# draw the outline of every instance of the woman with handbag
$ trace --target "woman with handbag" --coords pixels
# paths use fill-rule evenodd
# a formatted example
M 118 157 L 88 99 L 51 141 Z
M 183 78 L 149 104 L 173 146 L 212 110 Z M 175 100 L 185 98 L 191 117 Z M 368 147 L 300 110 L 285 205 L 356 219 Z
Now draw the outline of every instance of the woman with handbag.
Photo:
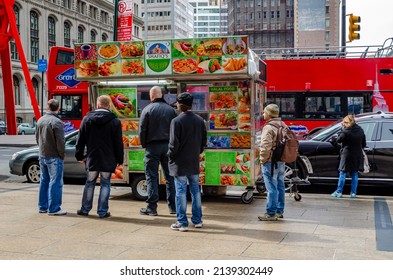
M 343 197 L 342 193 L 346 178 L 346 174 L 349 173 L 351 180 L 351 187 L 350 198 L 356 198 L 359 171 L 363 171 L 363 149 L 366 145 L 366 140 L 364 132 L 360 126 L 356 124 L 355 119 L 353 115 L 347 115 L 343 120 L 342 125 L 342 129 L 337 138 L 337 143 L 341 144 L 340 156 L 340 160 L 338 169 L 339 173 L 338 184 L 337 190 L 331 194 L 334 197 L 339 198 Z

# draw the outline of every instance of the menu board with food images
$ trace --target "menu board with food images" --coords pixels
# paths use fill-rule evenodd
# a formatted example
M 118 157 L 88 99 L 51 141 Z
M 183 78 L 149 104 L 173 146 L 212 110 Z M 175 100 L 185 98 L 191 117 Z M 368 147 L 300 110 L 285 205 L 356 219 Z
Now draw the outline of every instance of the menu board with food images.
M 137 117 L 137 90 L 134 88 L 105 88 L 103 89 L 99 89 L 99 95 L 103 95 L 105 94 L 109 96 L 111 100 L 110 104 L 111 110 L 118 118 L 133 118 Z
M 132 150 L 128 151 L 128 170 L 131 171 L 144 171 L 144 161 L 145 151 L 141 149 L 142 150 Z
M 218 148 L 216 149 L 223 148 L 248 148 L 248 150 L 251 146 L 251 134 L 247 132 L 235 132 L 237 133 L 229 132 L 225 132 L 221 133 L 217 132 L 208 132 L 207 139 L 207 148 Z
M 248 81 L 241 81 L 243 82 L 239 82 L 239 87 L 238 106 L 237 110 L 239 115 L 238 116 L 238 130 L 241 131 L 246 131 L 250 132 L 251 130 L 251 101 L 250 94 L 248 86 Z
M 204 181 L 206 185 L 233 185 L 248 186 L 250 183 L 250 178 L 251 158 L 249 152 L 219 151 L 205 151 L 203 161 L 200 161 L 200 166 L 203 162 L 204 177 Z
M 95 78 L 106 78 L 115 77 L 161 75 L 204 74 L 218 74 L 247 73 L 248 51 L 248 37 L 233 36 L 229 37 L 161 40 L 91 43 L 75 44 L 75 62 L 76 78 L 82 79 Z

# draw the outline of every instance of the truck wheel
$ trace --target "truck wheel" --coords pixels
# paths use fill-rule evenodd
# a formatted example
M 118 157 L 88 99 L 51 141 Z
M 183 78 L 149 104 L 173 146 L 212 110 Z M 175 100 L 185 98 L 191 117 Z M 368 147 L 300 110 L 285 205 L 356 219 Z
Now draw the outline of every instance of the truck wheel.
M 39 183 L 40 181 L 40 169 L 39 162 L 35 160 L 33 161 L 28 163 L 28 164 L 26 167 L 26 177 L 29 183 Z
M 136 175 L 132 181 L 131 184 L 132 193 L 135 199 L 140 200 L 146 200 L 147 198 L 147 187 L 146 180 L 144 175 Z

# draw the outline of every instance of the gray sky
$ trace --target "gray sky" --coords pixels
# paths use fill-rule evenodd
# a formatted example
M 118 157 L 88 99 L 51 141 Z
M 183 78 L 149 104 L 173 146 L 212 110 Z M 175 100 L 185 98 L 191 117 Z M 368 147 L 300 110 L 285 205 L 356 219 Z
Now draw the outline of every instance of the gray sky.
M 393 37 L 393 0 L 346 0 L 346 14 L 352 13 L 353 14 L 361 17 L 361 23 L 360 40 L 356 40 L 350 43 L 347 43 L 347 46 L 382 45 L 385 39 Z M 348 30 L 348 17 L 346 23 Z

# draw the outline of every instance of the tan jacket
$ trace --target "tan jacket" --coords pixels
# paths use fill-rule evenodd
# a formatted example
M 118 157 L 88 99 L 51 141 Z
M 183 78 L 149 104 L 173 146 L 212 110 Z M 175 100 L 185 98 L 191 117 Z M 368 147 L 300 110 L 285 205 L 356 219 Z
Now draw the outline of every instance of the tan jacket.
M 273 118 L 266 122 L 266 123 L 263 128 L 261 138 L 259 149 L 260 155 L 260 162 L 263 164 L 267 162 L 271 161 L 271 159 L 272 153 L 276 146 L 277 137 L 277 133 L 278 129 L 275 127 L 271 125 L 267 125 L 267 123 L 273 123 L 279 125 L 283 124 L 282 123 L 281 118 Z

